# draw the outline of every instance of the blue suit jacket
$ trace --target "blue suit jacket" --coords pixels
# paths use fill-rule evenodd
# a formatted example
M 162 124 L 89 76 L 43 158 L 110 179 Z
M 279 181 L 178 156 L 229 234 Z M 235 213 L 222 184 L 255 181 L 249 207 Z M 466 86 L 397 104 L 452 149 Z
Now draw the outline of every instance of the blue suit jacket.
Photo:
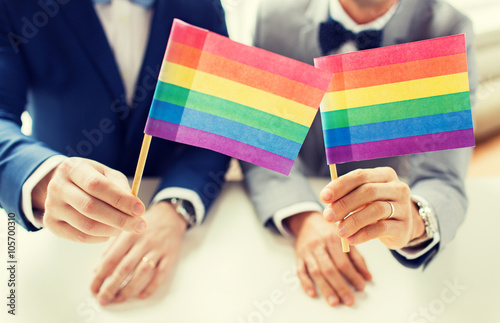
M 127 105 L 124 95 L 124 88 L 115 59 L 91 0 L 70 1 L 66 0 L 0 0 L 0 204 L 6 211 L 15 213 L 18 222 L 30 231 L 35 229 L 26 219 L 21 210 L 21 190 L 24 182 L 40 164 L 53 155 L 61 154 L 92 159 L 118 170 L 129 176 L 134 174 L 145 124 L 173 19 L 177 18 L 221 34 L 227 34 L 222 8 L 218 0 L 158 0 L 155 6 L 150 37 L 141 71 L 139 75 L 132 107 Z M 182 145 L 164 140 L 153 139 L 144 175 L 162 177 L 159 190 L 168 187 L 180 187 L 197 191 L 207 209 L 218 193 L 229 158 L 211 151 Z M 24 136 L 20 130 L 20 115 L 27 108 L 33 120 L 33 137 Z

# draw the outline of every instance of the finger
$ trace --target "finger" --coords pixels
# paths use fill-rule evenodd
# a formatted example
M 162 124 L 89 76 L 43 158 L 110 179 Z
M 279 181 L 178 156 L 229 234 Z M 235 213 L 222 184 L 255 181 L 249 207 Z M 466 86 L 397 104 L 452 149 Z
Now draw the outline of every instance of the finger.
M 126 237 L 119 236 L 116 240 L 108 250 L 107 255 L 103 258 L 98 266 L 96 274 L 93 279 L 91 283 L 90 288 L 93 294 L 98 294 L 100 291 L 103 284 L 108 277 L 112 275 L 116 268 L 124 257 L 130 250 L 133 244 L 133 242 Z
M 325 299 L 330 306 L 335 306 L 339 304 L 339 298 L 328 282 L 327 282 L 322 273 L 316 259 L 312 255 L 306 258 L 306 265 L 308 273 L 311 278 L 314 282 Z
M 67 203 L 78 212 L 89 218 L 115 228 L 129 232 L 134 232 L 138 233 L 143 232 L 146 228 L 146 221 L 141 217 L 133 217 L 123 213 L 94 197 L 87 194 L 75 185 L 67 185 L 65 193 L 68 199 Z
M 356 211 L 362 208 L 366 205 L 378 200 L 391 200 L 399 198 L 400 193 L 397 189 L 398 185 L 375 183 L 368 183 L 360 186 L 334 202 L 330 204 L 329 208 L 330 210 L 329 214 L 324 215 L 331 221 L 340 221 L 342 220 L 351 213 Z
M 320 194 L 322 201 L 326 203 L 331 203 L 342 197 L 361 185 L 367 183 L 383 183 L 391 181 L 397 178 L 395 171 L 391 168 L 387 167 L 379 167 L 381 168 L 369 169 L 358 169 L 348 173 L 331 182 L 324 188 Z
M 349 253 L 345 253 L 342 251 L 338 241 L 333 241 L 333 239 L 328 239 L 327 244 L 328 250 L 335 265 L 343 277 L 345 277 L 350 284 L 357 290 L 360 291 L 364 290 L 366 284 L 364 279 L 362 275 L 358 272 L 357 268 L 353 265 L 349 256 L 348 257 Z
M 139 248 L 132 248 L 123 258 L 110 276 L 103 283 L 97 296 L 97 298 L 101 305 L 107 305 L 113 301 L 120 290 L 128 281 L 135 270 L 138 264 L 142 258 L 141 256 L 142 252 Z
M 44 225 L 52 231 L 55 235 L 65 239 L 77 242 L 89 244 L 102 243 L 108 241 L 110 237 L 104 237 L 92 236 L 85 233 L 73 227 L 69 224 L 63 221 L 57 220 L 56 221 L 50 220 L 44 220 Z
M 152 295 L 159 287 L 162 284 L 175 261 L 174 257 L 165 257 L 161 258 L 157 266 L 157 268 L 152 279 L 143 290 L 139 293 L 139 297 L 143 299 L 148 297 Z
M 152 279 L 152 276 L 156 270 L 157 262 L 160 256 L 154 253 L 150 252 L 142 258 L 142 259 L 137 266 L 133 274 L 132 278 L 119 292 L 116 298 L 116 302 L 122 302 L 133 296 L 137 292 L 144 288 L 148 282 Z
M 326 246 L 322 246 L 324 247 L 317 248 L 312 252 L 317 261 L 322 275 L 324 278 L 333 288 L 344 304 L 350 306 L 354 304 L 354 296 L 351 290 L 335 265 L 334 262 L 327 251 Z
M 337 232 L 340 237 L 345 238 L 353 235 L 363 228 L 376 222 L 387 218 L 391 214 L 392 210 L 391 205 L 386 201 L 377 201 L 370 204 L 365 208 L 357 212 L 352 214 L 342 221 L 337 228 Z
M 355 249 L 357 248 L 353 246 L 352 245 L 351 250 L 348 254 L 351 259 L 352 262 L 356 268 L 358 272 L 362 275 L 364 279 L 370 281 L 372 280 L 372 276 L 368 269 L 368 268 L 364 259 L 357 249 Z
M 74 208 L 69 205 L 65 205 L 62 209 L 62 212 L 64 212 L 64 221 L 71 225 L 71 226 L 84 233 L 91 236 L 104 237 L 117 236 L 121 231 L 108 225 L 98 222 L 79 213 Z
M 365 227 L 357 232 L 357 233 L 347 238 L 348 243 L 356 245 L 363 243 L 373 239 L 376 239 L 388 236 L 398 236 L 398 227 L 400 227 L 398 223 L 399 221 L 379 221 L 375 223 Z
M 107 177 L 112 181 L 121 187 L 123 187 L 127 192 L 131 191 L 131 188 L 127 177 L 122 173 L 113 169 L 105 167 L 107 168 L 104 171 L 104 175 Z
M 92 196 L 104 202 L 122 212 L 132 216 L 142 216 L 145 211 L 145 207 L 139 198 L 133 195 L 123 187 L 119 186 L 103 174 L 105 166 L 92 161 L 69 159 L 68 161 L 60 165 L 61 171 L 68 176 L 70 180 L 83 190 Z
M 309 276 L 307 270 L 305 262 L 301 259 L 299 259 L 297 265 L 297 274 L 303 288 L 307 295 L 311 297 L 316 297 L 317 295 L 314 283 Z

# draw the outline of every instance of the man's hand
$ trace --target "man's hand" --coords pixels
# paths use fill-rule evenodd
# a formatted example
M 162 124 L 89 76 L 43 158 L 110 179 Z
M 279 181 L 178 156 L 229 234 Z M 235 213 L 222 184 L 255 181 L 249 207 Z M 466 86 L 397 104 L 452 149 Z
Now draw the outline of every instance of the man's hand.
M 377 238 L 390 249 L 401 249 L 411 240 L 421 236 L 425 233 L 425 227 L 423 221 L 419 215 L 416 205 L 411 201 L 410 192 L 408 185 L 400 181 L 396 173 L 392 168 L 384 167 L 372 169 L 359 169 L 342 176 L 328 184 L 319 195 L 325 203 L 331 204 L 324 211 L 324 218 L 330 222 L 342 221 L 336 231 L 341 238 L 347 238 L 347 243 L 355 245 Z M 391 203 L 395 209 L 389 220 L 392 211 Z M 344 220 L 342 220 L 351 213 L 353 213 Z
M 351 252 L 347 254 L 342 252 L 340 239 L 335 233 L 336 225 L 325 222 L 320 212 L 305 212 L 285 219 L 285 223 L 296 236 L 295 249 L 297 260 L 297 273 L 305 292 L 312 297 L 317 296 L 315 284 L 329 305 L 336 306 L 341 300 L 343 304 L 350 306 L 354 304 L 354 295 L 349 285 L 360 291 L 364 290 L 366 283 L 372 278 L 363 258 L 355 248 L 351 248 Z
M 156 290 L 165 279 L 170 268 L 175 264 L 181 245 L 183 235 L 187 227 L 186 221 L 178 214 L 170 203 L 160 202 L 152 206 L 145 215 L 149 225 L 145 232 L 141 234 L 125 233 L 120 234 L 113 242 L 103 256 L 95 271 L 95 276 L 90 287 L 93 294 L 97 295 L 97 298 L 101 305 L 106 305 L 113 302 L 118 303 L 124 302 L 129 298 L 135 296 L 142 298 L 147 298 Z
M 44 209 L 43 224 L 55 234 L 61 237 L 78 242 L 95 243 L 107 241 L 110 236 L 116 236 L 122 231 L 139 233 L 145 230 L 147 224 L 141 217 L 146 209 L 140 199 L 130 193 L 130 187 L 126 177 L 121 173 L 92 160 L 77 158 L 69 158 L 50 173 L 35 187 L 32 193 L 33 208 Z

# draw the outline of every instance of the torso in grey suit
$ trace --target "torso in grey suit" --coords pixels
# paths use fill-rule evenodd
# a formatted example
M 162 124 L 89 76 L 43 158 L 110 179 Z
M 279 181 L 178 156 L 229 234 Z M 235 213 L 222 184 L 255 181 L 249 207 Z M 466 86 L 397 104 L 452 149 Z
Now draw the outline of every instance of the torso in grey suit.
M 409 261 L 394 252 L 400 262 L 409 267 L 417 267 L 429 261 L 436 253 L 452 240 L 459 226 L 463 221 L 467 207 L 467 200 L 464 189 L 464 180 L 472 149 L 458 149 L 399 157 L 341 164 L 337 165 L 339 176 L 357 168 L 369 168 L 381 166 L 389 166 L 394 168 L 402 178 L 407 178 L 412 194 L 424 197 L 433 207 L 438 217 L 441 239 L 440 244 L 418 259 Z M 275 211 L 301 202 L 318 201 L 305 178 L 309 176 L 330 176 L 326 161 L 321 125 L 318 114 L 305 141 L 289 177 L 246 163 L 242 163 L 248 189 L 260 218 L 264 224 L 269 224 Z M 328 0 L 281 0 L 277 1 L 263 1 L 258 16 L 255 46 L 311 64 L 314 58 L 323 56 L 319 43 L 319 24 L 327 20 L 329 13 Z M 475 101 L 474 94 L 478 84 L 472 46 L 473 34 L 470 20 L 445 2 L 433 0 L 399 0 L 399 8 L 383 30 L 383 46 L 398 44 L 457 34 L 466 33 L 471 103 Z

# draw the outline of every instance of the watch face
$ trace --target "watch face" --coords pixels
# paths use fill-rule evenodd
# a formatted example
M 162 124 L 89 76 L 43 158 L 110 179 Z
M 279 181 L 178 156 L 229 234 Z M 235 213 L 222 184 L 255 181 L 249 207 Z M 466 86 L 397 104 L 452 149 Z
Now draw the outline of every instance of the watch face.
M 194 207 L 191 202 L 187 201 L 188 200 L 183 200 L 182 205 L 188 214 L 193 217 L 195 216 L 195 211 Z

